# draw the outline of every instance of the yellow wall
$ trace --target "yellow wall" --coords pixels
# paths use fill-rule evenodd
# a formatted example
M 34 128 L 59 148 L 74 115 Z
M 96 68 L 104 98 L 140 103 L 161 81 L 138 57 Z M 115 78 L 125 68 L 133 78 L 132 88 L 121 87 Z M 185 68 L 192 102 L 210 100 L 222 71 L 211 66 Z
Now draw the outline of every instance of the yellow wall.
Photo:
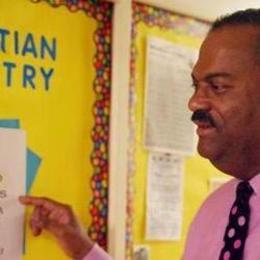
M 96 21 L 82 12 L 72 13 L 65 7 L 54 8 L 46 3 L 32 3 L 27 0 L 0 1 L 0 28 L 10 30 L 10 36 L 6 43 L 6 52 L 0 52 L 0 119 L 19 119 L 22 128 L 27 132 L 27 146 L 42 159 L 36 178 L 29 194 L 51 197 L 62 202 L 71 204 L 83 222 L 86 226 L 90 224 L 89 205 L 91 195 L 90 184 L 90 177 L 93 171 L 89 158 L 92 148 L 92 143 L 90 138 L 93 121 L 92 108 L 94 100 L 94 95 L 92 88 L 94 78 L 93 57 L 95 53 L 93 34 L 97 26 Z M 18 31 L 20 40 L 20 49 L 28 32 L 32 34 L 36 43 L 42 34 L 48 39 L 55 37 L 57 41 L 57 57 L 54 61 L 48 57 L 44 59 L 34 57 L 29 52 L 24 56 L 20 54 L 16 55 L 13 50 L 13 42 L 12 35 L 14 31 Z M 31 233 L 27 229 L 26 236 L 26 252 L 24 259 L 28 260 L 67 259 L 51 236 L 45 233 L 40 238 L 32 238 Z M 35 89 L 29 86 L 22 87 L 22 69 L 25 64 L 29 64 L 36 69 L 35 84 Z M 43 80 L 39 72 L 39 67 L 54 68 L 54 73 L 50 81 L 50 87 L 47 92 L 44 88 Z M 13 70 L 12 79 L 12 85 L 8 87 L 6 81 L 7 77 L 6 70 L 2 64 L 6 61 L 15 63 L 17 67 Z
M 144 237 L 145 231 L 146 187 L 146 183 L 147 161 L 148 153 L 143 146 L 143 124 L 142 126 L 144 111 L 144 86 L 145 64 L 145 48 L 147 36 L 155 36 L 176 43 L 191 47 L 199 48 L 202 38 L 191 36 L 186 33 L 181 32 L 174 29 L 161 29 L 157 26 L 147 26 L 144 22 L 139 22 L 136 29 L 137 35 L 135 42 L 137 48 L 136 65 L 136 92 L 137 97 L 136 112 L 136 132 L 137 136 L 136 145 L 136 164 L 137 170 L 135 176 L 135 202 L 134 225 L 134 245 L 144 244 L 150 246 L 151 260 L 177 260 L 181 259 L 186 235 L 190 223 L 200 204 L 208 194 L 209 190 L 209 181 L 211 177 L 216 176 L 220 177 L 219 172 L 217 175 L 217 171 L 207 160 L 200 158 L 198 155 L 185 159 L 184 187 L 184 199 L 183 222 L 181 240 L 174 242 L 166 242 L 146 241 Z

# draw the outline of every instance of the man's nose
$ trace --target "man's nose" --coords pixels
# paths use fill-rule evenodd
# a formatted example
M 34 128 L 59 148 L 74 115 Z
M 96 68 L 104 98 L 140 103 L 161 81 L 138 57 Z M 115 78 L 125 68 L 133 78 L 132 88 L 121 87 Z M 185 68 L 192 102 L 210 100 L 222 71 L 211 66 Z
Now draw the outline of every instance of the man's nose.
M 193 112 L 197 110 L 204 110 L 206 111 L 210 109 L 210 99 L 208 93 L 208 92 L 205 86 L 200 86 L 202 87 L 197 87 L 197 88 L 194 93 L 191 97 L 188 103 L 188 105 L 189 109 Z

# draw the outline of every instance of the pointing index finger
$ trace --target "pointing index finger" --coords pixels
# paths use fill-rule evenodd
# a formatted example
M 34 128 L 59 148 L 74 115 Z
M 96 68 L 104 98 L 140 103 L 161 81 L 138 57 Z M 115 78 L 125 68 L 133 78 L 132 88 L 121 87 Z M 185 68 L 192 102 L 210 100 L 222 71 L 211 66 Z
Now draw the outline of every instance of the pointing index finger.
M 21 196 L 20 195 L 19 200 L 23 205 L 31 206 L 42 207 L 46 209 L 51 210 L 58 207 L 60 205 L 55 202 L 49 199 L 41 197 L 27 196 Z

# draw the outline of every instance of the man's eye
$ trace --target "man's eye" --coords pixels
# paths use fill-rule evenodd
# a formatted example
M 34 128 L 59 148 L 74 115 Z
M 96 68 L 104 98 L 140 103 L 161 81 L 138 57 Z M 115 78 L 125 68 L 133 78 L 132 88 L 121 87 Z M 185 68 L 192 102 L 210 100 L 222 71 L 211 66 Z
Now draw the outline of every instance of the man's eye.
M 224 91 L 225 91 L 225 87 L 221 85 L 217 85 L 211 84 L 211 88 L 216 92 L 220 93 Z

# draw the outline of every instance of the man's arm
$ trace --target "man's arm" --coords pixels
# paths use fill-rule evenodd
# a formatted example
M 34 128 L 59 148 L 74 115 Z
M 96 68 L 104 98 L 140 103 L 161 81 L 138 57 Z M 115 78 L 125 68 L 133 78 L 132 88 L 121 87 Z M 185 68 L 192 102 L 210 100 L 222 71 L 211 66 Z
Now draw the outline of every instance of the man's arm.
M 30 196 L 20 196 L 19 201 L 24 205 L 29 206 L 33 206 L 34 208 L 33 212 L 30 219 L 30 226 L 34 235 L 39 236 L 44 229 L 50 232 L 55 237 L 62 248 L 66 254 L 74 259 L 96 260 L 105 260 L 110 259 L 108 255 L 100 248 L 96 245 L 91 240 L 87 235 L 81 226 L 78 220 L 74 214 L 70 206 L 63 204 L 47 198 L 34 197 Z M 91 256 L 92 254 L 94 258 Z

